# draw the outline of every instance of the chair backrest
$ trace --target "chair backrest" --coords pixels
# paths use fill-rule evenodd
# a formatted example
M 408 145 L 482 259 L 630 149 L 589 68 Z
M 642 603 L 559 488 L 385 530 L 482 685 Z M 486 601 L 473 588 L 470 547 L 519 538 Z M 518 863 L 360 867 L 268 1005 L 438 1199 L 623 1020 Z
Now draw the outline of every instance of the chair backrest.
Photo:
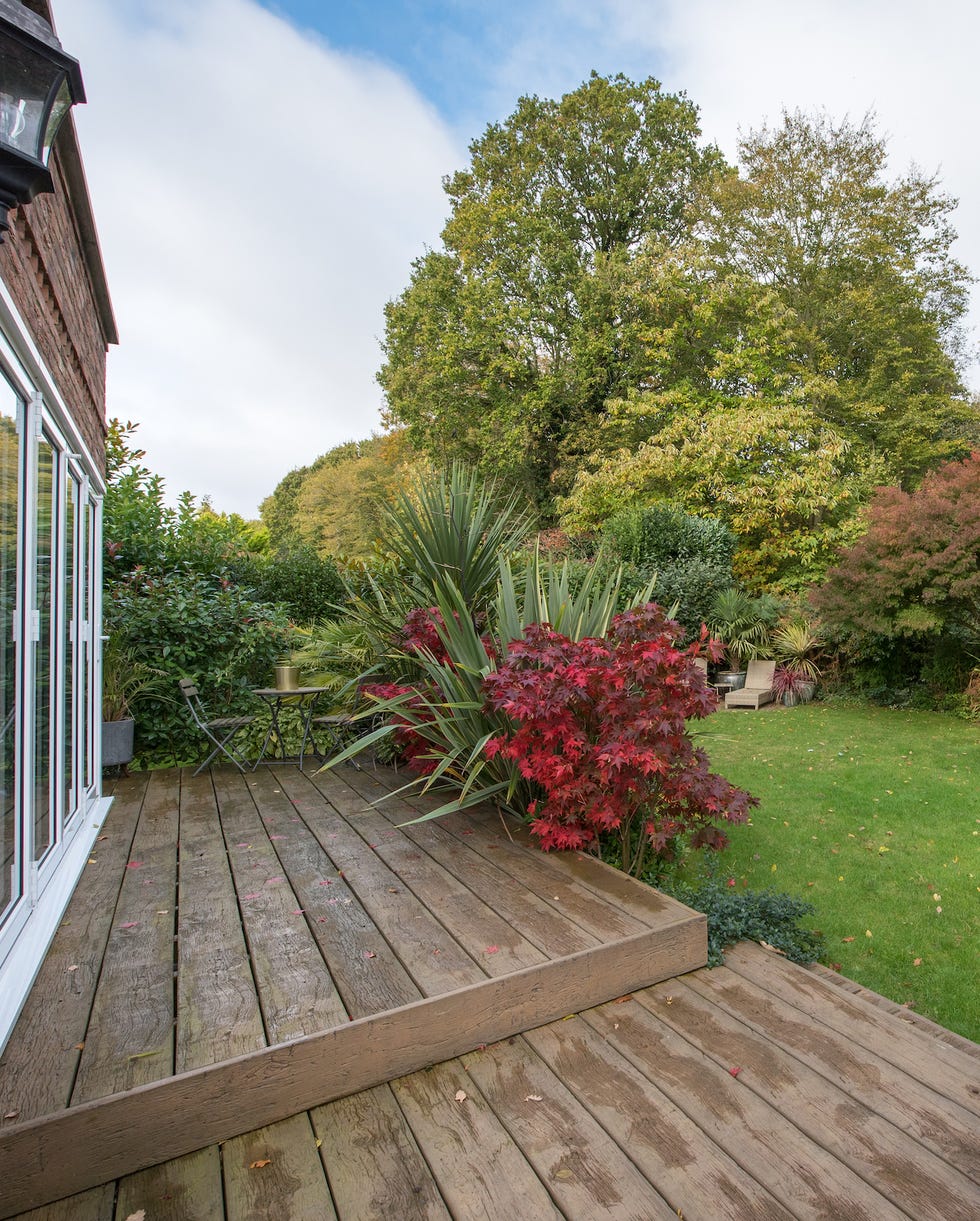
M 776 661 L 753 660 L 748 663 L 745 688 L 762 689 L 770 688 L 774 680 L 774 673 L 776 666 Z
M 695 667 L 701 671 L 705 679 L 707 679 L 708 673 L 708 663 L 707 659 L 700 657 L 696 657 L 692 659 Z
M 180 690 L 191 712 L 194 721 L 202 728 L 207 720 L 207 714 L 203 706 L 198 689 L 194 681 L 186 678 L 180 678 L 179 683 Z

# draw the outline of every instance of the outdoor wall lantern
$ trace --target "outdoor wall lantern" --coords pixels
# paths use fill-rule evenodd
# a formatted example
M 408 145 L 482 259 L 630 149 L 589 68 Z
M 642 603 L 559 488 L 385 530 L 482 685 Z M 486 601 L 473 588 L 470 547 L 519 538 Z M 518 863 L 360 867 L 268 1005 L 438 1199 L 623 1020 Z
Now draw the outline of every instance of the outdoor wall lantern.
M 37 194 L 54 190 L 47 164 L 58 128 L 73 104 L 86 101 L 78 62 L 65 53 L 48 23 L 17 0 L 0 0 L 0 243 L 9 225 L 7 218 L 9 208 L 30 202 Z

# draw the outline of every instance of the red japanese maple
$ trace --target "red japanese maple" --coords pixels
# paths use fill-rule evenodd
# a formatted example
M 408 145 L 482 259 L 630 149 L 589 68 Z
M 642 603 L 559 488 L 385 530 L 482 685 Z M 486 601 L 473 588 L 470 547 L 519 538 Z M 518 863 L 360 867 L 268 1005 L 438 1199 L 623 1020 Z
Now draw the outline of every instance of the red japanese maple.
M 605 832 L 619 835 L 623 868 L 640 874 L 650 851 L 668 860 L 683 840 L 693 847 L 722 847 L 727 841 L 717 822 L 743 822 L 756 799 L 709 771 L 707 755 L 693 744 L 685 722 L 704 716 L 715 707 L 715 697 L 693 660 L 698 655 L 718 656 L 719 647 L 703 629 L 700 639 L 684 649 L 677 645 L 680 629 L 656 604 L 650 604 L 615 617 L 605 638 L 574 641 L 541 624 L 529 625 L 522 640 L 510 644 L 506 663 L 484 680 L 490 706 L 505 713 L 516 726 L 512 734 L 491 739 L 485 752 L 510 758 L 543 795 L 530 806 L 531 828 L 545 848 L 585 848 Z

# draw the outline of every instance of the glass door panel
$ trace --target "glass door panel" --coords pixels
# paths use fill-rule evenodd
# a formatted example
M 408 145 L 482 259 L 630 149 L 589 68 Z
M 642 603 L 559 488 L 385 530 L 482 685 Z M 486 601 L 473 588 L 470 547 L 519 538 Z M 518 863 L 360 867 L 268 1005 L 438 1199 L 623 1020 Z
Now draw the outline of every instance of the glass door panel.
M 18 494 L 20 451 L 16 417 L 17 403 L 8 386 L 0 379 L 0 491 L 0 926 L 23 893 L 23 845 L 21 820 L 18 815 L 16 754 L 17 718 L 17 652 L 14 635 L 14 620 L 17 601 L 18 519 Z
M 57 723 L 54 673 L 57 639 L 57 617 L 53 596 L 56 591 L 58 548 L 58 460 L 52 445 L 46 436 L 39 439 L 36 466 L 36 528 L 37 550 L 35 577 L 36 613 L 34 745 L 34 860 L 39 861 L 54 843 L 56 834 L 53 777 L 58 758 L 55 752 Z

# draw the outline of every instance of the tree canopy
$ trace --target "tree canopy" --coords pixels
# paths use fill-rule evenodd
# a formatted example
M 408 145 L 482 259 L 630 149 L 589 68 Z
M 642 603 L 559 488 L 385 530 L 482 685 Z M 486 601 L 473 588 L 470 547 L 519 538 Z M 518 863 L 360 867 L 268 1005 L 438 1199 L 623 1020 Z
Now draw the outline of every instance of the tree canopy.
M 716 149 L 700 147 L 696 107 L 682 95 L 665 93 L 654 78 L 639 83 L 596 75 L 558 101 L 523 96 L 507 122 L 492 125 L 470 146 L 470 165 L 444 182 L 452 210 L 442 235 L 443 247 L 416 260 L 408 289 L 386 308 L 385 363 L 378 377 L 387 395 L 387 421 L 407 426 L 412 442 L 441 461 L 459 457 L 505 479 L 545 512 L 550 508 L 554 481 L 570 483 L 588 430 L 610 396 L 625 393 L 628 364 L 621 350 L 616 298 L 622 271 L 647 241 L 670 248 L 688 237 L 691 205 L 706 181 L 724 165 Z

